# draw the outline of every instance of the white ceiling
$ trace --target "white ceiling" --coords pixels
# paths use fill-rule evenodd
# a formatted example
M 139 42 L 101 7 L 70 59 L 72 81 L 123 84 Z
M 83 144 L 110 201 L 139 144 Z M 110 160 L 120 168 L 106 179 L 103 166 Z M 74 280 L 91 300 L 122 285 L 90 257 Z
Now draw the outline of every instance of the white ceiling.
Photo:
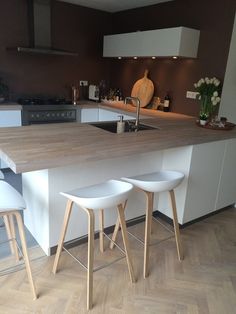
M 174 0 L 58 0 L 61 1 L 66 2 L 83 6 L 100 10 L 110 12 L 116 12 L 135 8 L 147 6 L 164 2 L 172 1 Z

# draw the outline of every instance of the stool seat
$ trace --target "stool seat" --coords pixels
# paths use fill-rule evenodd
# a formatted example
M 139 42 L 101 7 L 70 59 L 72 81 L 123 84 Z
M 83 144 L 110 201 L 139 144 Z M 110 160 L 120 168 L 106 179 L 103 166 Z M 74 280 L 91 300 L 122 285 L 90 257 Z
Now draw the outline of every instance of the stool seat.
M 16 210 L 14 209 L 22 210 L 26 208 L 26 204 L 21 194 L 11 186 L 11 185 L 4 181 L 0 180 L 0 189 L 1 193 L 0 202 L 0 211 L 3 210 L 4 212 L 9 211 Z
M 137 187 L 143 190 L 150 192 L 159 192 L 168 191 L 173 189 L 181 183 L 181 182 L 184 178 L 184 174 L 176 171 L 157 171 L 159 172 L 150 173 L 127 178 L 127 177 L 120 178 L 123 180 L 129 182 L 133 184 Z
M 78 189 L 73 190 L 69 192 L 61 192 L 61 194 L 65 196 L 71 200 L 86 208 L 91 208 L 94 210 L 98 210 L 102 208 L 105 209 L 114 206 L 118 204 L 124 203 L 133 187 L 132 184 L 125 182 L 114 180 L 110 180 L 103 183 L 90 186 Z

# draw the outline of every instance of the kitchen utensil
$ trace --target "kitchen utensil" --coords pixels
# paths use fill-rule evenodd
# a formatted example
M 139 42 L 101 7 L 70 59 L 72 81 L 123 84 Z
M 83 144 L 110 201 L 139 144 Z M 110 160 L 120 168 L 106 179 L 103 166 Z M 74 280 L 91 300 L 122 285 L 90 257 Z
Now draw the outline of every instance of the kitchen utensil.
M 131 94 L 132 97 L 136 97 L 140 99 L 140 106 L 143 107 L 147 106 L 151 100 L 153 96 L 154 91 L 154 87 L 153 82 L 149 79 L 147 78 L 148 72 L 148 70 L 145 70 L 143 78 L 138 80 L 134 85 L 132 89 Z M 133 103 L 134 105 L 136 104 L 134 103 Z

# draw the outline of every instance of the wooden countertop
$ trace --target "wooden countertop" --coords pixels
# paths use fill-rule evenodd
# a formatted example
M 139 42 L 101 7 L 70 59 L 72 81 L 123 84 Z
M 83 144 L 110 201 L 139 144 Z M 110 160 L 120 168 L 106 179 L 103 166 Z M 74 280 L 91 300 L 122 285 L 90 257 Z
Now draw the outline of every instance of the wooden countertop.
M 114 134 L 87 124 L 73 123 L 53 124 L 35 125 L 18 127 L 4 128 L 0 128 L 0 156 L 9 166 L 14 172 L 19 173 L 43 169 L 53 168 L 72 164 L 76 164 L 85 162 L 145 153 L 151 151 L 162 150 L 170 148 L 203 143 L 227 139 L 236 137 L 236 129 L 229 131 L 225 131 L 211 130 L 198 127 L 195 123 L 195 119 L 190 117 L 172 113 L 157 112 L 154 119 L 141 120 L 147 124 L 159 127 L 160 129 L 142 131 L 135 133 Z
M 22 110 L 22 106 L 14 102 L 3 102 L 1 103 L 0 104 L 0 111 L 16 110 Z

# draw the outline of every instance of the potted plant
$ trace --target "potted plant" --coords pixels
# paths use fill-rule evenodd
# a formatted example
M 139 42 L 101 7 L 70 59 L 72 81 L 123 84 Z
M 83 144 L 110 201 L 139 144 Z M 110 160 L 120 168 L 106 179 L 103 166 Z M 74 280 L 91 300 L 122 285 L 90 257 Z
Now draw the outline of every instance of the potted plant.
M 200 125 L 206 125 L 208 118 L 208 114 L 204 112 L 200 112 L 199 117 L 199 121 Z
M 209 120 L 212 116 L 212 115 L 216 113 L 217 109 L 217 105 L 218 105 L 221 99 L 220 96 L 221 87 L 220 85 L 220 81 L 216 78 L 215 77 L 211 78 L 205 77 L 206 78 L 201 78 L 198 82 L 194 84 L 194 86 L 198 93 L 197 97 L 200 101 L 200 110 L 199 117 L 200 121 L 205 121 Z M 202 122 L 202 124 L 206 124 L 206 122 Z
M 6 99 L 4 98 L 7 98 L 9 89 L 7 85 L 4 83 L 3 82 L 2 78 L 0 78 L 0 102 L 2 102 Z

